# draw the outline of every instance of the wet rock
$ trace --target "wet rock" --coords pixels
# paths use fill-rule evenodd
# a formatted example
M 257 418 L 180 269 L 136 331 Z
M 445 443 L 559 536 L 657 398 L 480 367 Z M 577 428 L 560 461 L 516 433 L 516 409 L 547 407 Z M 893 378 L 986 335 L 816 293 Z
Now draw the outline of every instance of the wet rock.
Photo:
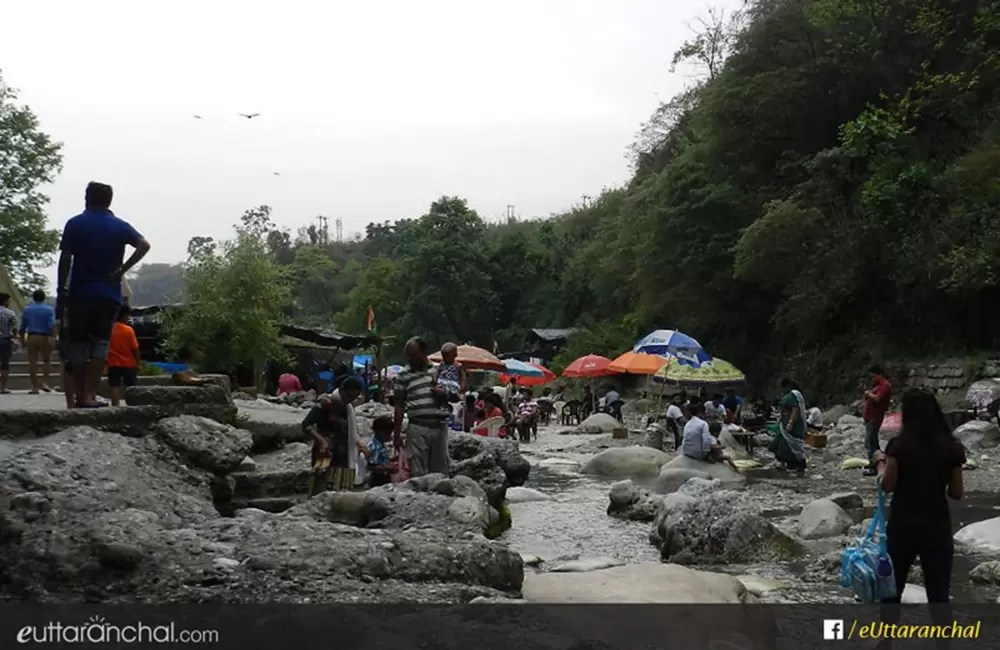
M 977 451 L 984 449 L 996 447 L 1000 442 L 1000 428 L 995 423 L 981 420 L 974 420 L 961 425 L 954 431 L 955 435 L 968 451 Z
M 742 500 L 738 493 L 723 491 L 709 494 L 682 508 L 663 508 L 659 510 L 650 538 L 659 549 L 664 561 L 686 564 L 703 564 L 780 561 L 801 555 L 804 549 L 800 544 L 784 534 L 762 516 L 753 504 Z
M 250 433 L 206 418 L 191 416 L 180 416 L 164 419 L 157 423 L 155 432 L 167 445 L 181 453 L 195 465 L 215 473 L 223 474 L 237 469 L 250 451 L 253 441 Z
M 496 438 L 490 438 L 464 433 L 452 432 L 449 436 L 449 456 L 454 461 L 459 462 L 487 451 L 494 457 L 497 466 L 501 468 L 506 476 L 508 486 L 522 486 L 527 481 L 531 468 L 530 464 L 520 453 L 519 446 L 516 441 Z
M 855 492 L 843 492 L 826 497 L 845 511 L 860 510 L 864 508 L 864 502 L 862 497 Z
M 769 592 L 786 589 L 790 586 L 786 583 L 778 580 L 772 580 L 758 576 L 750 575 L 737 576 L 737 578 L 746 588 L 749 592 L 756 596 L 761 596 Z
M 970 571 L 969 576 L 970 581 L 981 584 L 1000 585 L 1000 561 L 993 560 L 979 564 Z
M 839 580 L 842 562 L 842 550 L 834 550 L 826 553 L 812 562 L 807 568 L 802 580 L 809 582 L 821 582 L 835 580 Z
M 581 469 L 581 473 L 608 478 L 650 477 L 657 475 L 661 466 L 671 459 L 671 455 L 656 449 L 642 446 L 607 449 L 589 460 Z
M 800 514 L 797 529 L 798 534 L 801 538 L 809 540 L 838 536 L 846 532 L 854 522 L 847 513 L 838 505 L 830 499 L 817 499 L 807 505 Z
M 953 537 L 956 542 L 981 552 L 993 554 L 1000 554 L 1000 516 L 968 525 L 960 529 Z
M 518 503 L 522 503 L 544 501 L 551 501 L 552 497 L 536 490 L 530 488 L 520 487 L 507 488 L 506 498 L 508 502 L 513 504 Z
M 461 475 L 470 478 L 481 486 L 488 496 L 489 502 L 494 508 L 499 509 L 506 499 L 506 493 L 508 486 L 506 474 L 497 464 L 495 455 L 486 450 L 474 456 L 458 461 L 452 461 L 450 468 L 451 476 Z
M 525 575 L 522 591 L 524 599 L 531 602 L 554 603 L 696 603 L 700 604 L 719 603 L 739 604 L 756 602 L 739 580 L 728 575 L 695 570 L 673 564 L 640 563 L 581 573 L 546 573 Z
M 124 395 L 126 403 L 131 406 L 166 405 L 181 404 L 231 404 L 232 400 L 229 393 L 219 386 L 213 384 L 202 386 L 134 386 L 126 388 Z
M 604 413 L 595 413 L 586 419 L 575 429 L 569 432 L 572 434 L 591 434 L 612 433 L 615 429 L 623 427 L 622 423 L 617 420 L 611 415 Z
M 676 490 L 690 478 L 716 479 L 725 484 L 735 485 L 743 482 L 744 478 L 741 474 L 736 473 L 727 465 L 723 463 L 714 463 L 696 460 L 683 455 L 678 454 L 661 468 L 655 487 L 655 491 L 662 494 L 666 494 Z
M 538 556 L 534 555 L 526 554 L 521 554 L 522 562 L 524 566 L 535 567 L 542 565 L 544 562 L 544 560 Z
M 154 437 L 132 438 L 79 427 L 22 446 L 0 459 L 0 503 L 44 509 L 59 516 L 43 516 L 31 523 L 21 521 L 21 510 L 0 509 L 0 598 L 52 602 L 206 602 L 241 603 L 264 602 L 465 602 L 476 596 L 496 597 L 520 589 L 523 573 L 520 557 L 505 547 L 486 541 L 481 534 L 468 535 L 471 522 L 455 520 L 472 511 L 470 502 L 450 509 L 454 502 L 472 499 L 485 509 L 483 498 L 472 496 L 479 487 L 462 479 L 445 489 L 464 496 L 451 497 L 396 488 L 398 501 L 378 523 L 383 529 L 363 529 L 289 511 L 280 515 L 245 509 L 232 518 L 220 517 L 213 506 L 209 472 L 188 465 L 186 459 Z M 245 570 L 252 558 L 263 558 L 260 570 Z
M 610 502 L 607 513 L 614 517 L 636 521 L 654 521 L 659 504 L 660 498 L 651 494 L 648 490 L 637 485 L 628 479 L 614 484 L 610 489 L 609 498 Z
M 547 458 L 538 462 L 539 467 L 554 471 L 565 472 L 577 472 L 580 468 L 580 464 L 576 461 L 570 459 L 560 458 Z
M 625 565 L 625 561 L 617 558 L 602 557 L 573 560 L 558 564 L 549 569 L 550 572 L 561 573 L 581 573 L 605 569 Z

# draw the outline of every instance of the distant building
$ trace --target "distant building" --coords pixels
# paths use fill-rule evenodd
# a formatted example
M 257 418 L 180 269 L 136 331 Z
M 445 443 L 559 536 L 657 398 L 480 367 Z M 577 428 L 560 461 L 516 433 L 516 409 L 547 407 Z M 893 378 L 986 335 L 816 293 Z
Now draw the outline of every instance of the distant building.
M 571 328 L 563 329 L 554 329 L 536 328 L 529 331 L 525 338 L 524 349 L 520 352 L 502 356 L 526 360 L 533 358 L 541 359 L 545 363 L 549 363 L 566 343 L 568 338 L 574 334 L 577 330 Z

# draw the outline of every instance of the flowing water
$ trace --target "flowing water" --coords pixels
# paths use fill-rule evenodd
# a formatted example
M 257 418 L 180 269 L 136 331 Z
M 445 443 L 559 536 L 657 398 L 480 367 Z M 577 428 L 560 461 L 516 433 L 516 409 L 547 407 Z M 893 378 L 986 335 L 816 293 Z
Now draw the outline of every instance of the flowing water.
M 537 441 L 522 445 L 522 453 L 532 464 L 532 473 L 526 486 L 549 495 L 553 500 L 511 504 L 514 526 L 502 539 L 524 556 L 535 556 L 548 563 L 558 559 L 607 557 L 630 563 L 659 561 L 659 552 L 648 540 L 651 523 L 619 520 L 606 514 L 609 489 L 613 481 L 580 475 L 579 469 L 603 443 L 591 436 L 559 435 L 554 428 L 543 428 Z M 874 500 L 874 492 L 844 483 L 850 480 L 863 486 L 869 484 L 824 470 L 828 477 L 812 472 L 804 479 L 768 471 L 753 472 L 747 488 L 776 525 L 785 530 L 804 502 L 850 488 L 860 493 L 868 504 Z M 825 553 L 836 551 L 843 546 L 843 538 L 807 542 L 809 556 L 800 561 L 777 564 L 711 566 L 702 568 L 739 575 L 751 574 L 784 582 L 790 588 L 770 593 L 764 598 L 773 602 L 851 602 L 850 594 L 833 581 L 803 581 L 810 563 Z M 959 550 L 955 555 L 953 599 L 960 602 L 996 602 L 999 588 L 974 585 L 967 580 L 969 570 L 986 558 L 968 555 Z M 951 507 L 955 530 L 965 525 L 1000 515 L 1000 496 L 991 492 L 972 492 Z M 911 582 L 921 582 L 911 573 Z

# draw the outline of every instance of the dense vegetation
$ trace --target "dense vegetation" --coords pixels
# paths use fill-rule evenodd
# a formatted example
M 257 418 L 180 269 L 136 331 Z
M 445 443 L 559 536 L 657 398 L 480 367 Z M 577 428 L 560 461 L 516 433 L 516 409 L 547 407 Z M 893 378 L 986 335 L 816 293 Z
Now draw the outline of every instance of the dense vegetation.
M 849 378 L 843 373 L 872 359 L 994 347 L 997 338 L 993 306 L 1000 304 L 1000 2 L 975 0 L 757 0 L 738 16 L 712 16 L 699 36 L 678 52 L 678 63 L 699 63 L 706 74 L 701 82 L 662 106 L 642 128 L 633 149 L 635 173 L 630 183 L 556 218 L 488 225 L 460 199 L 443 197 L 422 217 L 369 226 L 362 241 L 330 245 L 316 237 L 269 234 L 270 251 L 290 270 L 297 317 L 363 331 L 369 304 L 375 306 L 380 334 L 400 338 L 420 332 L 436 342 L 448 339 L 512 348 L 527 328 L 579 325 L 586 329 L 571 352 L 617 353 L 652 327 L 677 327 L 697 336 L 712 350 L 761 378 L 794 371 L 814 390 L 830 391 Z

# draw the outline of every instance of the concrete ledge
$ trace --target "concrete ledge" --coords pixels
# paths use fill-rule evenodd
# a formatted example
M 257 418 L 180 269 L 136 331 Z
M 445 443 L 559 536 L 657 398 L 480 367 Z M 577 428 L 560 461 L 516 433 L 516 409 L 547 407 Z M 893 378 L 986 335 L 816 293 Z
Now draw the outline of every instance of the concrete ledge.
M 228 405 L 233 403 L 231 396 L 218 385 L 211 384 L 204 386 L 135 386 L 127 388 L 124 393 L 125 402 L 130 406 L 205 404 L 213 404 Z
M 221 404 L 171 404 L 164 405 L 107 407 L 94 409 L 36 410 L 13 410 L 0 412 L 0 439 L 40 438 L 73 426 L 89 426 L 134 437 L 141 437 L 150 432 L 155 422 L 161 419 L 181 415 L 192 415 L 205 417 L 228 424 L 235 424 L 237 412 L 236 406 Z
M 173 375 L 149 375 L 137 377 L 137 386 L 177 386 L 173 379 Z M 199 377 L 207 383 L 220 386 L 225 390 L 227 394 L 231 392 L 231 384 L 230 379 L 227 375 L 217 374 L 206 374 Z M 107 382 L 107 377 L 101 379 L 97 394 L 105 398 L 110 398 L 110 389 Z

